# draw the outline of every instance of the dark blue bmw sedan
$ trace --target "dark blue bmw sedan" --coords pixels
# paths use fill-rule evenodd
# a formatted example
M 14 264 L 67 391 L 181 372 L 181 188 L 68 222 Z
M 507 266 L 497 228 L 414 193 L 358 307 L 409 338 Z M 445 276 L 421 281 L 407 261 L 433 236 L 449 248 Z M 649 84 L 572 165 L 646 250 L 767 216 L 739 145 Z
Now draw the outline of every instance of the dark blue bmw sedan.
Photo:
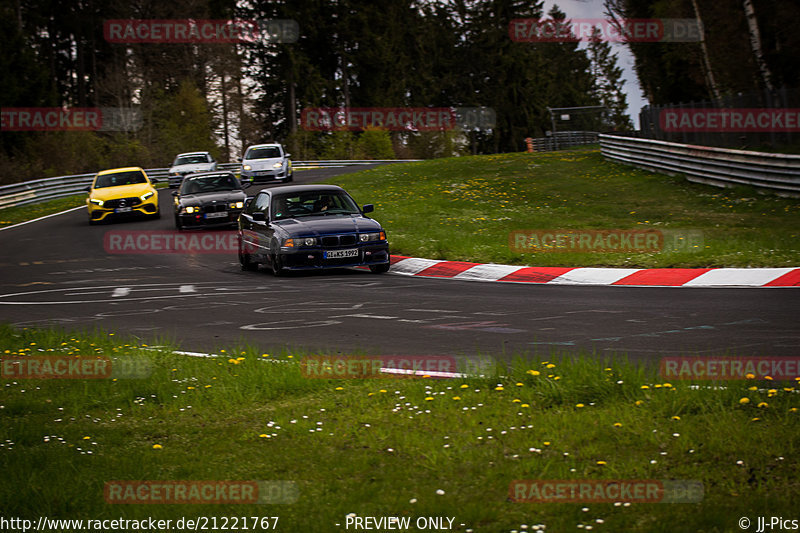
M 288 270 L 306 270 L 360 266 L 368 266 L 373 273 L 381 273 L 389 270 L 390 258 L 385 232 L 379 223 L 365 215 L 374 209 L 371 203 L 360 208 L 343 188 L 332 185 L 298 185 L 278 187 L 262 190 L 247 204 L 238 221 L 239 259 L 243 270 L 256 270 L 259 264 L 268 265 L 276 276 Z

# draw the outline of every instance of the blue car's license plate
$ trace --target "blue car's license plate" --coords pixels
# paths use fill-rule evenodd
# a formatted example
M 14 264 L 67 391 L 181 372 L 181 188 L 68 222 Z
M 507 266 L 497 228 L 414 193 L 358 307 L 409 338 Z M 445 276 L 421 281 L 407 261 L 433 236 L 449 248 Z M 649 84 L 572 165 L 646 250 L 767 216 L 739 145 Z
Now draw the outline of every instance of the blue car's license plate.
M 345 250 L 332 250 L 324 252 L 324 258 L 327 259 L 345 258 L 350 257 L 357 257 L 359 252 L 358 249 L 349 249 Z

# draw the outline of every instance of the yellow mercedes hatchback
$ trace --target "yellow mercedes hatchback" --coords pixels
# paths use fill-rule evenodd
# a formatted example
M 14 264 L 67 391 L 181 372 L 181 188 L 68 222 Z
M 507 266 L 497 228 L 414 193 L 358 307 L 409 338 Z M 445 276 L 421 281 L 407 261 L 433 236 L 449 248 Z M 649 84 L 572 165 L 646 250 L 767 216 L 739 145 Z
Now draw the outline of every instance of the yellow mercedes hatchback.
M 154 218 L 159 218 L 160 214 L 158 202 L 158 193 L 154 186 L 157 180 L 149 178 L 143 169 L 139 167 L 128 167 L 101 171 L 95 177 L 92 185 L 85 189 L 90 194 L 86 201 L 90 225 L 116 217 L 138 215 L 148 216 Z

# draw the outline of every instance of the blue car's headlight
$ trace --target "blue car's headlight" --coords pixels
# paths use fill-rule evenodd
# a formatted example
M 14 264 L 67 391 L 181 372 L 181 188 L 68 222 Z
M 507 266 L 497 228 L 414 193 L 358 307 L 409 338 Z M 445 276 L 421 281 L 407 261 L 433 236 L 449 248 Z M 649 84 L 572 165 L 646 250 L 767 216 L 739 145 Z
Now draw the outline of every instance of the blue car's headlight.
M 306 246 L 313 246 L 317 244 L 317 239 L 313 237 L 303 237 L 299 238 L 291 238 L 285 240 L 283 246 L 286 247 L 294 247 L 294 248 Z
M 382 232 L 360 234 L 359 238 L 361 242 L 366 242 L 382 240 L 386 240 L 385 231 L 380 231 Z

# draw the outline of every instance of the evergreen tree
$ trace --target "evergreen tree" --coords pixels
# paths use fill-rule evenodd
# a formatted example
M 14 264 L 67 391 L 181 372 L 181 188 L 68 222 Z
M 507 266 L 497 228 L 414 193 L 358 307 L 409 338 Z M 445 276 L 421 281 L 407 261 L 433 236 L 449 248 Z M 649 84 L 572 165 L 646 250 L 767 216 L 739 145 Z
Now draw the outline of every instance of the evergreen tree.
M 617 66 L 618 55 L 612 52 L 611 44 L 600 39 L 600 31 L 596 29 L 588 47 L 588 52 L 591 63 L 592 75 L 594 79 L 593 96 L 607 109 L 606 120 L 606 125 L 616 131 L 628 131 L 632 129 L 632 123 L 627 113 L 627 97 L 623 89 L 624 82 L 622 69 Z

